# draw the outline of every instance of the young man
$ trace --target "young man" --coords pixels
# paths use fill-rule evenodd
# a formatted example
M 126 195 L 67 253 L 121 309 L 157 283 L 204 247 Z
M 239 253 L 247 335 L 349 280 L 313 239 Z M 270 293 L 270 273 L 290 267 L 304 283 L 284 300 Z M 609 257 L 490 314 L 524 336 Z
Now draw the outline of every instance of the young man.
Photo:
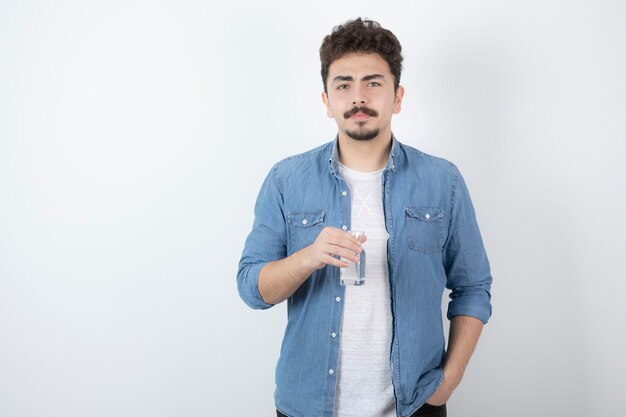
M 400 112 L 404 89 L 399 85 L 402 64 L 401 47 L 395 36 L 376 22 L 358 19 L 337 27 L 323 41 L 320 51 L 324 89 L 322 96 L 328 115 L 339 125 L 336 140 L 305 153 L 288 158 L 274 165 L 263 184 L 256 203 L 254 226 L 246 241 L 236 278 L 241 299 L 254 309 L 264 309 L 288 300 L 288 322 L 276 371 L 275 402 L 278 416 L 303 417 L 360 416 L 446 416 L 446 402 L 459 383 L 484 325 L 491 315 L 490 288 L 492 277 L 468 191 L 458 169 L 451 163 L 400 143 L 391 131 L 392 115 Z M 367 253 L 365 285 L 341 285 L 340 276 L 354 279 L 355 264 L 363 250 Z M 451 320 L 447 352 L 440 308 L 444 287 L 452 289 L 446 317 Z M 367 237 L 356 239 L 349 230 L 363 230 Z

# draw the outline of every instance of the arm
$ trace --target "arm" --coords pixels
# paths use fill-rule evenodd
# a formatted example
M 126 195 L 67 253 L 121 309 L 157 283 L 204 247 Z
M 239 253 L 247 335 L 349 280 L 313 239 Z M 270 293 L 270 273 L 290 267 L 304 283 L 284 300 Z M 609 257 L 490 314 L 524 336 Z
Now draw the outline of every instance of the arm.
M 281 260 L 269 262 L 260 270 L 258 282 L 259 292 L 263 300 L 269 304 L 277 304 L 283 301 L 293 294 L 308 277 L 314 272 L 314 268 L 308 267 L 304 248 L 288 257 Z
M 435 405 L 440 405 L 446 402 L 459 384 L 482 331 L 483 326 L 491 316 L 490 294 L 492 279 L 486 254 L 467 187 L 460 173 L 455 168 L 456 178 L 453 192 L 449 231 L 443 254 L 443 262 L 447 278 L 447 287 L 451 290 L 447 316 L 451 320 L 447 351 L 443 364 L 443 381 L 439 388 L 426 402 Z
M 328 265 L 346 268 L 348 264 L 335 257 L 339 256 L 356 261 L 354 254 L 361 251 L 360 245 L 365 239 L 358 241 L 347 232 L 333 227 L 327 227 L 322 230 L 313 244 L 288 256 L 287 240 L 288 231 L 286 222 L 283 191 L 278 176 L 278 169 L 275 165 L 266 178 L 258 195 L 255 207 L 255 218 L 252 230 L 246 239 L 237 274 L 237 286 L 240 296 L 252 309 L 267 309 L 291 296 L 314 271 Z
M 426 401 L 432 405 L 440 405 L 446 403 L 450 396 L 460 383 L 467 365 L 477 343 L 483 327 L 483 323 L 479 320 L 473 317 L 467 316 L 456 316 L 451 320 L 447 353 L 444 360 L 443 367 L 444 378 L 442 383 L 434 394 Z

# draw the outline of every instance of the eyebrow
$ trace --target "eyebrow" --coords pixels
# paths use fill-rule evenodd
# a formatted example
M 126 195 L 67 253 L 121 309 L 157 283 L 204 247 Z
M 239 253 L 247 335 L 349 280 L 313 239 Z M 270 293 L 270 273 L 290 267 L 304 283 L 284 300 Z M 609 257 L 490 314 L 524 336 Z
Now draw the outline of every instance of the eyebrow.
M 333 83 L 343 81 L 354 81 L 354 78 L 351 76 L 346 76 L 338 75 L 340 76 L 336 76 L 333 80 Z M 374 79 L 384 78 L 385 77 L 381 74 L 371 74 L 361 78 L 361 81 L 368 81 Z

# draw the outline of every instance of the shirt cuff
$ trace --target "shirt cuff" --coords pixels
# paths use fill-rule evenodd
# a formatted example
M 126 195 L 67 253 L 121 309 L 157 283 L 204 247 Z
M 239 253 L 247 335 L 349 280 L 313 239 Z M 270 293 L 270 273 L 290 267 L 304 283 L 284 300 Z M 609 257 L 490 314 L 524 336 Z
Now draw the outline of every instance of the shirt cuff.
M 275 305 L 264 302 L 258 288 L 258 280 L 260 271 L 268 262 L 262 262 L 260 263 L 251 265 L 241 273 L 244 274 L 243 279 L 239 283 L 239 293 L 244 302 L 250 307 L 254 309 L 267 309 Z
M 447 317 L 450 321 L 454 316 L 470 316 L 479 319 L 485 324 L 487 323 L 492 313 L 492 307 L 489 301 L 488 294 L 483 296 L 479 295 L 470 295 L 460 296 L 450 301 L 448 307 Z

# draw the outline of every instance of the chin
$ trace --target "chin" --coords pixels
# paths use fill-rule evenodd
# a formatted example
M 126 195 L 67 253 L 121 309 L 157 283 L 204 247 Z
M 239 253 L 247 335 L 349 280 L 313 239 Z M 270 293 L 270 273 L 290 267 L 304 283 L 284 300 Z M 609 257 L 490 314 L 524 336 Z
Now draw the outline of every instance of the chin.
M 379 129 L 372 129 L 374 130 L 360 131 L 351 131 L 345 130 L 345 134 L 350 138 L 357 141 L 370 141 L 374 139 L 379 135 L 380 131 Z

